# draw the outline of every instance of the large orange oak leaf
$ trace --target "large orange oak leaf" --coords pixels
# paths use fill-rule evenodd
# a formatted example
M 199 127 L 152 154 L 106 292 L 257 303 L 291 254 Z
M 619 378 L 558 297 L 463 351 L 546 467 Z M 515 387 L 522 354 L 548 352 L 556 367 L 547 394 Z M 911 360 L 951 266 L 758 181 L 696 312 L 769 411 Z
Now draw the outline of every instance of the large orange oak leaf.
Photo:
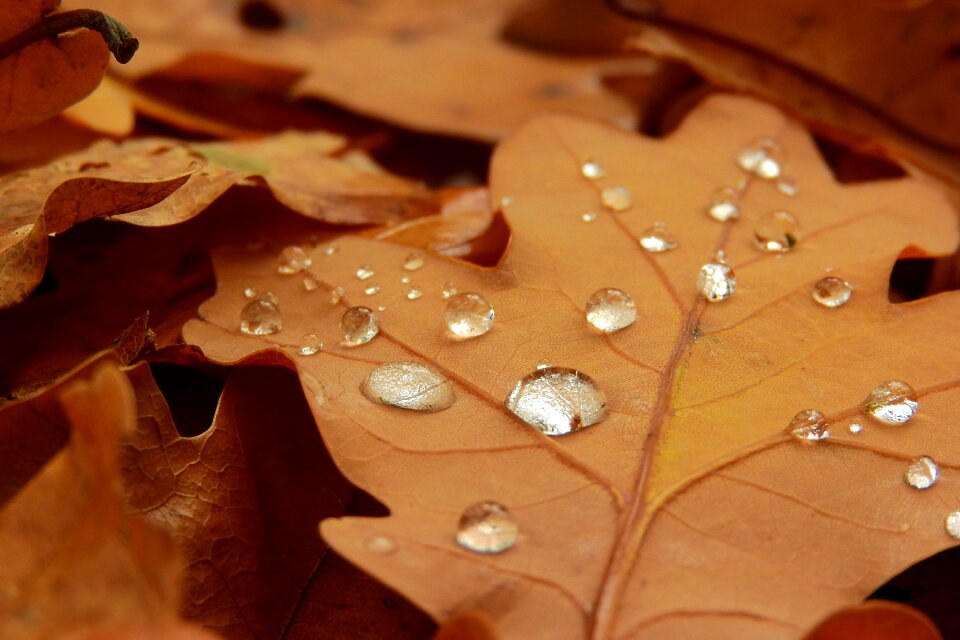
M 430 191 L 418 184 L 389 174 L 368 163 L 330 157 L 345 147 L 346 139 L 331 134 L 290 132 L 255 141 L 220 143 L 186 143 L 162 138 L 140 139 L 118 144 L 107 140 L 39 168 L 0 178 L 0 277 L 0 307 L 19 303 L 39 282 L 46 262 L 48 233 L 58 233 L 91 218 L 109 216 L 129 223 L 147 226 L 175 225 L 198 214 L 237 183 L 265 185 L 280 203 L 308 217 L 334 223 L 358 224 L 394 221 L 426 212 L 433 205 Z
M 291 87 L 296 94 L 326 99 L 350 109 L 411 128 L 487 140 L 497 139 L 544 108 L 570 110 L 627 123 L 635 119 L 635 107 L 603 85 L 603 75 L 629 73 L 649 77 L 657 67 L 648 61 L 610 56 L 555 56 L 509 44 L 500 35 L 514 14 L 527 4 L 516 0 L 475 0 L 453 4 L 436 0 L 391 0 L 353 4 L 330 0 L 309 3 L 293 0 L 242 3 L 145 1 L 133 4 L 116 0 L 100 0 L 97 7 L 117 13 L 149 45 L 119 73 L 141 76 L 159 72 L 190 79 L 225 80 L 271 88 Z M 595 13 L 609 11 L 596 1 Z M 587 20 L 580 25 L 589 31 L 592 23 Z
M 333 256 L 315 252 L 314 269 L 328 285 L 346 289 L 339 305 L 302 289 L 298 277 L 277 275 L 274 255 L 236 251 L 216 256 L 219 291 L 184 328 L 184 338 L 218 362 L 233 362 L 265 350 L 292 360 L 332 456 L 347 477 L 382 500 L 392 512 L 388 518 L 327 520 L 321 532 L 337 551 L 397 589 L 441 621 L 467 609 L 481 609 L 494 619 L 503 638 L 797 638 L 834 609 L 858 602 L 901 569 L 954 543 L 943 528 L 960 480 L 956 370 L 960 362 L 960 298 L 952 292 L 895 306 L 887 298 L 889 269 L 908 246 L 914 256 L 953 252 L 958 238 L 955 214 L 940 194 L 908 178 L 851 186 L 838 185 L 803 128 L 772 108 L 748 99 L 720 96 L 706 101 L 670 138 L 655 141 L 576 117 L 548 116 L 532 121 L 499 145 L 492 163 L 490 189 L 513 235 L 498 266 L 486 270 L 437 255 L 412 274 L 400 268 L 410 249 L 372 240 L 344 237 Z M 511 415 L 502 402 L 517 381 L 543 363 L 576 368 L 590 375 L 607 395 L 607 420 L 566 437 L 550 438 Z M 458 400 L 447 410 L 422 414 L 373 403 L 360 393 L 361 382 L 382 361 L 428 361 L 451 380 Z M 743 147 L 763 136 L 775 139 L 787 155 L 784 169 L 797 179 L 798 196 L 786 197 L 770 183 L 746 179 L 741 220 L 721 225 L 704 214 L 714 190 L 745 180 L 734 158 Z M 477 555 L 457 546 L 454 533 L 463 508 L 480 500 L 498 500 L 514 513 L 522 533 L 515 547 L 500 555 Z M 854 435 L 846 426 L 863 420 L 858 405 L 875 385 L 889 379 L 905 379 L 920 392 L 920 414 L 904 428 L 873 425 Z M 453 341 L 443 325 L 442 285 L 486 295 L 497 311 L 491 332 L 473 340 Z M 619 333 L 600 335 L 584 322 L 584 301 L 601 287 L 620 287 L 636 299 L 639 320 Z M 789 255 L 760 253 L 753 245 L 753 225 L 761 216 L 782 208 L 794 213 L 803 225 L 801 242 Z M 238 331 L 246 286 L 276 294 L 284 328 L 273 336 L 249 336 Z M 339 346 L 337 323 L 346 306 L 381 306 L 382 335 L 358 349 Z M 695 288 L 698 270 L 721 248 L 739 276 L 733 299 L 709 305 Z M 818 408 L 834 423 L 832 439 L 811 446 L 783 432 L 795 413 Z M 919 453 L 941 461 L 941 484 L 921 494 L 901 480 L 907 462 Z M 832 310 L 813 302 L 810 287 L 829 272 L 856 286 L 849 304 Z M 680 248 L 657 256 L 644 252 L 637 239 L 658 219 L 680 238 Z M 623 185 L 632 192 L 633 206 L 621 214 L 603 210 L 600 190 Z M 328 346 L 315 356 L 298 355 L 302 336 L 316 333 Z M 588 158 L 602 163 L 606 176 L 592 182 L 580 174 Z M 424 290 L 423 298 L 408 300 L 404 275 Z M 369 281 L 354 277 L 361 263 L 377 272 Z M 593 223 L 580 220 L 586 210 L 600 213 Z M 373 297 L 363 293 L 373 282 L 381 287 Z
M 59 391 L 63 413 L 72 427 L 70 444 L 54 458 L 0 510 L 0 636 L 25 640 L 54 637 L 115 639 L 145 637 L 168 639 L 210 640 L 213 636 L 178 619 L 180 560 L 169 535 L 141 518 L 126 516 L 119 453 L 119 437 L 134 428 L 135 400 L 130 384 L 114 363 L 102 363 L 83 378 L 74 380 Z

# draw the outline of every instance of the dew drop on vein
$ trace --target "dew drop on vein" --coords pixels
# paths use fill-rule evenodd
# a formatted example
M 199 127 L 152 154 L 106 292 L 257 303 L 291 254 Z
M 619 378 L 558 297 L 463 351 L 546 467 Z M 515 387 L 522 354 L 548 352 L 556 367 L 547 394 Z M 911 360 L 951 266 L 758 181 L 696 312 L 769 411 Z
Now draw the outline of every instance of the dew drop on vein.
M 806 442 L 817 442 L 826 440 L 830 437 L 829 424 L 821 412 L 814 409 L 808 409 L 797 413 L 787 426 L 786 432 L 797 439 Z
M 634 300 L 624 291 L 614 288 L 604 288 L 595 292 L 587 299 L 585 311 L 587 322 L 594 327 L 605 333 L 611 333 L 625 328 L 633 324 L 636 319 L 636 308 Z
M 424 266 L 425 260 L 421 254 L 415 252 L 408 255 L 405 259 L 403 265 L 403 269 L 407 271 L 414 271 L 418 270 Z
M 800 226 L 795 216 L 785 211 L 773 211 L 760 218 L 754 226 L 754 242 L 756 247 L 762 251 L 773 253 L 783 253 L 791 251 L 796 245 L 800 238 Z
M 744 170 L 766 180 L 776 180 L 781 174 L 783 159 L 783 153 L 779 145 L 773 140 L 769 138 L 762 138 L 742 149 L 737 156 L 737 164 Z
M 675 235 L 669 231 L 664 223 L 660 222 L 656 222 L 653 226 L 642 232 L 639 238 L 640 245 L 647 251 L 653 253 L 660 253 L 670 251 L 678 247 L 679 242 Z
M 937 463 L 933 459 L 928 456 L 920 456 L 911 461 L 904 473 L 904 480 L 906 484 L 915 489 L 924 490 L 929 488 L 936 484 L 939 478 L 939 468 Z
M 368 343 L 379 333 L 379 323 L 377 317 L 371 309 L 361 306 L 355 306 L 347 310 L 343 315 L 340 321 L 340 328 L 344 346 L 354 347 Z
M 619 212 L 627 211 L 633 204 L 631 192 L 626 187 L 620 186 L 605 187 L 601 192 L 601 201 L 606 208 L 612 211 Z
M 315 275 L 309 273 L 303 277 L 302 284 L 305 291 L 311 292 L 317 290 L 319 287 L 319 278 Z
M 588 160 L 581 165 L 581 174 L 586 178 L 592 180 L 596 180 L 604 177 L 607 174 L 604 168 L 597 160 Z
M 262 297 L 253 300 L 245 305 L 240 314 L 240 329 L 242 333 L 260 336 L 275 334 L 282 330 L 282 319 L 278 304 Z
M 697 278 L 697 290 L 710 302 L 719 302 L 727 300 L 733 295 L 736 285 L 735 271 L 726 263 L 722 252 L 718 252 L 713 261 L 707 263 L 702 266 Z
M 345 294 L 343 287 L 339 286 L 335 286 L 330 292 L 330 303 L 333 305 L 337 305 L 342 299 Z
M 452 384 L 442 373 L 431 367 L 417 362 L 389 362 L 376 367 L 365 379 L 361 386 L 361 393 L 371 401 L 410 410 L 431 412 L 446 409 L 453 405 L 457 397 Z
M 308 268 L 312 265 L 312 260 L 303 248 L 295 245 L 291 245 L 284 248 L 281 252 L 278 261 L 277 271 L 281 274 L 293 274 L 298 273 Z
M 355 272 L 355 276 L 362 281 L 368 280 L 374 276 L 375 272 L 371 266 L 367 265 L 360 265 Z
M 847 303 L 852 296 L 853 287 L 843 279 L 833 276 L 823 278 L 815 283 L 812 290 L 811 295 L 816 302 L 828 308 L 837 308 Z
M 919 406 L 918 399 L 916 392 L 909 384 L 898 380 L 891 380 L 880 384 L 871 391 L 862 403 L 866 413 L 880 423 L 892 425 L 904 424 L 913 418 Z
M 474 338 L 485 334 L 492 328 L 495 316 L 494 308 L 483 296 L 470 292 L 463 292 L 452 296 L 449 300 L 444 315 L 445 322 L 450 332 L 455 336 L 463 339 Z
M 456 540 L 460 546 L 474 552 L 491 554 L 504 552 L 516 544 L 519 531 L 518 524 L 510 512 L 501 504 L 491 501 L 482 501 L 467 507 L 461 515 L 457 528 Z
M 441 297 L 444 299 L 449 299 L 457 293 L 457 289 L 453 282 L 447 282 L 442 285 L 441 292 Z
M 546 435 L 553 436 L 568 434 L 601 422 L 607 415 L 607 401 L 604 393 L 589 376 L 577 370 L 564 367 L 548 367 L 536 369 L 517 382 L 505 401 L 505 406 L 520 419 L 538 429 Z
M 323 342 L 314 334 L 305 334 L 301 340 L 301 344 L 299 349 L 299 353 L 304 356 L 312 356 L 319 352 L 323 349 Z
M 708 215 L 715 220 L 722 222 L 738 218 L 740 214 L 740 193 L 737 189 L 730 187 L 722 187 L 715 192 L 707 211 Z

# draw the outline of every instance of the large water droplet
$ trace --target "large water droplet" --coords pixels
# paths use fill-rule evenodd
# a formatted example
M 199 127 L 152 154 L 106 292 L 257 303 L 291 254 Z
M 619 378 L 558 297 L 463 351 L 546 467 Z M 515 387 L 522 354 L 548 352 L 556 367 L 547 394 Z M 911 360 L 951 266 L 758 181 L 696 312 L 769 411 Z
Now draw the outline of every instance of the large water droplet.
M 284 248 L 280 253 L 277 271 L 282 274 L 293 274 L 298 273 L 310 267 L 312 263 L 311 259 L 303 248 L 299 246 L 292 245 Z
M 615 288 L 604 288 L 595 292 L 588 298 L 585 309 L 587 321 L 596 328 L 606 333 L 614 332 L 629 326 L 636 321 L 636 310 L 635 303 L 631 297 L 623 291 Z
M 410 271 L 414 271 L 418 270 L 424 266 L 425 261 L 422 255 L 418 253 L 411 253 L 406 258 L 403 264 L 403 269 Z
M 787 433 L 800 440 L 807 442 L 816 442 L 825 440 L 830 437 L 829 425 L 824 416 L 820 411 L 813 409 L 808 409 L 800 412 L 791 420 L 786 429 Z
M 604 167 L 598 162 L 594 160 L 588 160 L 581 165 L 581 172 L 584 177 L 594 181 L 605 176 L 606 174 Z
M 358 346 L 366 343 L 373 339 L 379 332 L 379 323 L 377 317 L 371 309 L 361 306 L 355 306 L 347 310 L 343 315 L 340 321 L 340 328 L 344 346 Z
M 717 256 L 714 261 L 707 263 L 702 266 L 697 279 L 697 289 L 709 302 L 717 302 L 729 299 L 735 291 L 736 281 L 733 269 Z
M 938 482 L 939 474 L 939 468 L 936 462 L 931 458 L 927 456 L 920 456 L 911 461 L 904 474 L 904 481 L 911 487 L 920 490 L 928 489 Z
M 368 265 L 362 265 L 356 270 L 355 274 L 358 279 L 362 281 L 367 280 L 371 278 L 375 275 L 375 271 Z
M 850 300 L 853 290 L 852 286 L 841 278 L 830 276 L 817 281 L 814 285 L 811 293 L 814 300 L 825 307 L 832 308 L 840 307 Z
M 275 303 L 263 298 L 258 298 L 245 305 L 241 312 L 240 319 L 240 331 L 249 335 L 270 335 L 279 332 L 282 328 L 282 318 L 278 307 Z
M 945 522 L 945 529 L 950 536 L 956 539 L 960 540 L 960 511 L 954 511 L 947 515 Z
M 605 395 L 590 377 L 574 369 L 562 367 L 549 367 L 536 370 L 519 380 L 505 401 L 506 407 L 521 419 L 549 436 L 563 435 L 596 424 L 607 416 Z
M 649 252 L 658 253 L 669 251 L 676 248 L 679 243 L 676 237 L 668 230 L 664 224 L 659 222 L 641 233 L 639 240 L 642 247 Z
M 305 334 L 301 340 L 301 345 L 299 349 L 300 354 L 306 356 L 312 356 L 319 352 L 323 349 L 323 342 L 314 334 Z
M 499 553 L 505 551 L 514 545 L 517 539 L 519 530 L 516 521 L 507 509 L 501 504 L 490 501 L 485 501 L 476 503 L 465 509 L 459 521 L 456 538 L 459 545 L 469 550 L 480 553 Z
M 447 282 L 442 285 L 441 293 L 442 299 L 449 299 L 457 293 L 457 289 L 453 282 Z
M 867 413 L 879 422 L 892 425 L 905 423 L 913 418 L 918 408 L 918 401 L 916 392 L 909 384 L 896 380 L 891 380 L 883 383 L 874 388 L 863 402 L 864 408 Z
M 715 192 L 711 202 L 707 210 L 709 216 L 718 221 L 723 222 L 738 218 L 740 214 L 740 193 L 737 189 L 730 187 L 722 187 Z
M 630 192 L 626 187 L 620 186 L 613 186 L 602 189 L 601 196 L 601 201 L 605 207 L 613 211 L 620 212 L 628 210 L 632 205 L 632 196 Z
M 361 385 L 361 391 L 371 401 L 407 409 L 421 411 L 438 411 L 450 407 L 456 399 L 452 384 L 437 370 L 417 362 L 390 362 L 379 366 L 370 373 Z
M 800 228 L 799 223 L 793 215 L 785 211 L 774 211 L 767 214 L 758 220 L 754 228 L 754 239 L 756 247 L 766 252 L 787 252 L 794 248 L 799 240 L 800 234 Z
M 455 295 L 449 299 L 444 317 L 446 325 L 453 334 L 460 338 L 473 338 L 487 333 L 492 327 L 495 314 L 493 308 L 487 300 L 478 294 L 474 293 L 464 292 Z

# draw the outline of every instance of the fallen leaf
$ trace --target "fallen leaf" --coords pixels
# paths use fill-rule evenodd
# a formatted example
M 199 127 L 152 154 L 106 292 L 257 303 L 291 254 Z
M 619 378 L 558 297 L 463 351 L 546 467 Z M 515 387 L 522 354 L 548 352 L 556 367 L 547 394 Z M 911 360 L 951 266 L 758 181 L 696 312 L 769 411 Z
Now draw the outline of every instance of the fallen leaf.
M 507 252 L 495 268 L 484 269 L 432 254 L 412 273 L 401 268 L 409 249 L 374 240 L 342 237 L 336 254 L 313 251 L 314 268 L 327 287 L 343 286 L 344 298 L 334 306 L 273 269 L 275 255 L 237 251 L 216 254 L 217 293 L 184 328 L 184 338 L 218 363 L 236 362 L 260 352 L 292 360 L 332 456 L 347 477 L 385 503 L 390 517 L 326 520 L 321 532 L 337 551 L 397 589 L 441 622 L 468 608 L 489 613 L 503 638 L 557 637 L 650 638 L 694 637 L 795 638 L 840 606 L 859 602 L 896 572 L 956 542 L 943 529 L 950 496 L 958 489 L 957 384 L 960 297 L 952 292 L 899 305 L 888 302 L 888 271 L 906 247 L 915 256 L 950 254 L 958 242 L 956 215 L 940 194 L 909 178 L 846 186 L 836 183 L 803 127 L 762 103 L 724 96 L 709 99 L 667 140 L 649 140 L 594 122 L 559 115 L 535 119 L 501 144 L 492 162 L 490 190 L 513 234 Z M 545 363 L 584 371 L 606 395 L 607 419 L 571 435 L 549 439 L 503 407 L 513 385 Z M 426 361 L 449 379 L 458 399 L 449 409 L 434 413 L 407 412 L 366 399 L 360 384 L 381 362 Z M 513 512 L 521 531 L 515 547 L 499 555 L 474 554 L 456 544 L 456 524 L 466 506 L 493 499 Z M 485 295 L 497 312 L 492 331 L 474 340 L 453 340 L 444 328 L 441 286 Z M 861 415 L 862 398 L 880 382 L 904 379 L 919 392 L 920 414 L 902 428 L 874 424 Z M 584 302 L 601 287 L 620 287 L 637 301 L 638 323 L 615 334 L 600 334 L 584 322 Z M 740 169 L 734 160 L 743 148 L 767 136 L 786 153 L 782 168 L 797 181 L 794 198 Z M 802 228 L 799 245 L 787 255 L 757 251 L 752 229 L 763 215 L 782 208 L 796 215 Z M 275 293 L 284 326 L 274 335 L 249 336 L 239 332 L 244 287 Z M 699 269 L 722 248 L 739 279 L 733 299 L 709 305 L 695 287 Z M 380 307 L 381 335 L 357 349 L 339 345 L 338 321 L 347 306 Z M 801 442 L 784 431 L 798 411 L 818 408 L 832 424 L 828 442 Z M 941 470 L 939 485 L 926 493 L 912 490 L 901 479 L 909 460 L 922 453 L 937 457 Z M 720 225 L 704 213 L 716 188 L 742 184 L 741 220 Z M 856 288 L 849 303 L 833 310 L 813 302 L 810 288 L 827 273 L 845 279 Z M 649 255 L 638 240 L 656 219 L 664 221 L 681 242 L 675 251 Z M 620 186 L 630 189 L 634 204 L 619 214 L 601 206 L 601 190 Z M 327 344 L 316 356 L 300 355 L 301 336 L 311 333 Z M 586 160 L 600 162 L 605 176 L 590 181 L 580 173 Z M 425 294 L 408 301 L 404 275 Z M 354 276 L 360 264 L 376 273 L 366 281 Z M 580 219 L 586 210 L 599 213 L 592 223 Z M 847 428 L 866 422 L 861 434 Z
M 127 380 L 114 364 L 101 364 L 85 378 L 73 381 L 59 392 L 64 413 L 72 428 L 71 444 L 54 458 L 0 511 L 0 579 L 5 587 L 0 595 L 0 635 L 11 638 L 133 638 L 135 629 L 157 631 L 158 637 L 213 638 L 210 634 L 178 621 L 180 563 L 169 535 L 140 519 L 125 515 L 118 455 L 120 434 L 134 428 L 134 395 Z
M 890 601 L 868 601 L 857 606 L 848 608 L 835 613 L 819 624 L 804 639 L 806 640 L 942 640 L 942 636 L 931 620 L 926 615 L 911 607 Z
M 203 2 L 141 2 L 134 4 L 103 0 L 97 5 L 118 15 L 150 45 L 119 73 L 140 76 L 159 73 L 180 79 L 229 80 L 248 86 L 276 89 L 290 87 L 295 94 L 322 98 L 356 111 L 411 128 L 487 140 L 497 139 L 542 109 L 572 110 L 628 124 L 635 120 L 635 107 L 603 86 L 602 77 L 611 72 L 652 76 L 657 65 L 630 57 L 557 57 L 511 45 L 499 37 L 514 12 L 524 8 L 524 3 L 513 0 L 461 2 L 454 6 L 433 0 L 412 0 L 351 4 L 338 2 L 300 3 L 285 1 L 235 3 Z M 597 1 L 596 12 L 609 11 Z

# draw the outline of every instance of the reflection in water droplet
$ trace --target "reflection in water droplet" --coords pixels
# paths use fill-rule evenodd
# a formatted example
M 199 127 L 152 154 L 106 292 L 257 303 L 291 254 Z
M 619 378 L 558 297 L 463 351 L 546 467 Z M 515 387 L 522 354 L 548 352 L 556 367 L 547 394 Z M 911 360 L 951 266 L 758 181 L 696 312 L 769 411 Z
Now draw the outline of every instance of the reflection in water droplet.
M 744 148 L 737 156 L 737 163 L 744 170 L 764 179 L 771 180 L 778 178 L 781 174 L 782 152 L 778 144 L 770 138 L 763 138 Z
M 371 296 L 376 294 L 380 292 L 381 288 L 378 285 L 372 284 L 364 288 L 364 292 L 367 296 Z
M 478 294 L 466 292 L 457 294 L 450 298 L 446 309 L 444 319 L 447 326 L 452 333 L 459 338 L 473 338 L 487 333 L 492 327 L 495 314 L 493 308 L 487 300 Z
M 415 300 L 421 298 L 423 294 L 423 292 L 421 288 L 417 286 L 411 286 L 405 295 L 408 300 Z
M 732 268 L 718 256 L 711 262 L 707 263 L 702 266 L 697 279 L 697 289 L 709 302 L 717 302 L 727 300 L 733 295 L 736 285 L 736 278 Z
M 358 279 L 362 281 L 367 280 L 371 278 L 375 275 L 375 271 L 368 265 L 362 265 L 356 270 L 355 274 Z
M 501 504 L 490 501 L 484 501 L 476 503 L 465 509 L 458 523 L 456 539 L 461 546 L 469 550 L 480 553 L 499 553 L 507 550 L 515 544 L 519 532 L 517 523 L 508 510 Z
M 960 540 L 960 510 L 949 513 L 945 520 L 945 529 L 950 536 L 956 539 Z
M 928 489 L 938 482 L 939 474 L 939 468 L 936 462 L 931 458 L 927 456 L 920 456 L 911 461 L 904 474 L 904 481 L 911 487 L 920 490 Z
M 630 192 L 626 187 L 620 186 L 614 186 L 603 189 L 601 193 L 601 201 L 605 207 L 613 211 L 620 212 L 628 210 L 632 205 L 632 196 Z
M 437 370 L 417 362 L 389 362 L 379 366 L 370 373 L 361 385 L 361 391 L 371 401 L 417 411 L 439 411 L 449 407 L 457 400 L 452 384 Z
M 836 308 L 841 306 L 850 300 L 853 290 L 852 286 L 847 282 L 840 278 L 831 276 L 823 278 L 814 284 L 812 291 L 812 296 L 815 301 L 824 306 L 830 308 Z
M 311 259 L 303 248 L 299 246 L 291 245 L 283 249 L 280 254 L 277 271 L 282 274 L 293 274 L 298 273 L 310 267 L 312 263 Z
M 299 351 L 301 355 L 308 356 L 314 355 L 323 349 L 323 342 L 314 334 L 305 334 L 301 340 L 301 345 Z
M 379 332 L 379 323 L 377 317 L 371 309 L 361 306 L 355 306 L 347 310 L 343 315 L 340 321 L 340 328 L 344 346 L 358 346 L 366 343 L 373 339 Z
M 737 189 L 730 187 L 722 187 L 715 192 L 707 212 L 715 220 L 722 222 L 738 218 L 740 213 L 740 193 Z
M 604 288 L 595 292 L 588 298 L 585 309 L 587 321 L 596 328 L 606 333 L 614 332 L 629 326 L 636 321 L 636 310 L 635 303 L 631 297 L 623 291 L 615 288 Z
M 596 220 L 598 216 L 596 212 L 590 211 L 581 214 L 581 220 L 584 222 L 592 222 Z
M 798 220 L 791 214 L 785 211 L 775 211 L 767 214 L 758 220 L 754 228 L 754 239 L 756 247 L 765 252 L 787 252 L 794 248 L 799 240 L 800 229 Z
M 457 293 L 457 289 L 455 285 L 451 282 L 447 282 L 442 285 L 441 294 L 443 299 L 449 299 Z
M 336 286 L 331 290 L 330 295 L 330 302 L 333 306 L 339 304 L 345 293 L 344 289 L 340 286 Z
M 590 377 L 574 369 L 562 367 L 548 367 L 536 370 L 519 380 L 505 401 L 506 407 L 521 419 L 549 436 L 564 435 L 595 424 L 606 418 L 606 397 Z
M 240 331 L 249 335 L 270 335 L 279 332 L 282 328 L 282 318 L 278 307 L 275 303 L 263 298 L 258 298 L 250 302 L 242 309 L 240 317 Z
M 393 553 L 396 549 L 396 545 L 392 539 L 384 536 L 374 536 L 367 541 L 366 545 L 368 550 L 375 553 L 383 555 Z
M 918 401 L 916 392 L 909 384 L 896 380 L 892 380 L 883 383 L 874 388 L 863 402 L 864 408 L 867 413 L 879 422 L 887 424 L 903 424 L 913 418 L 918 408 Z
M 411 253 L 406 258 L 403 264 L 403 270 L 412 271 L 418 270 L 424 266 L 425 261 L 422 255 L 418 253 Z
M 810 409 L 799 412 L 790 422 L 786 429 L 787 433 L 800 440 L 807 442 L 814 442 L 826 440 L 830 437 L 829 425 L 822 413 L 818 410 Z
M 257 297 L 258 293 L 256 289 L 252 287 L 244 288 L 243 294 L 245 298 L 249 299 L 253 299 Z
M 679 244 L 677 238 L 668 230 L 664 224 L 659 222 L 641 233 L 639 240 L 642 247 L 649 252 L 658 253 L 669 251 L 676 248 Z
M 605 170 L 601 164 L 594 160 L 589 160 L 581 165 L 581 172 L 583 176 L 591 180 L 595 180 L 603 177 L 606 175 Z
M 863 428 L 863 426 L 857 423 L 853 423 L 849 425 L 849 431 L 853 434 L 858 434 L 862 432 Z
M 312 274 L 308 274 L 304 276 L 302 283 L 305 291 L 313 291 L 319 288 L 319 281 L 316 275 Z
M 798 189 L 795 179 L 789 176 L 780 176 L 776 183 L 777 190 L 784 195 L 791 197 L 796 196 Z

